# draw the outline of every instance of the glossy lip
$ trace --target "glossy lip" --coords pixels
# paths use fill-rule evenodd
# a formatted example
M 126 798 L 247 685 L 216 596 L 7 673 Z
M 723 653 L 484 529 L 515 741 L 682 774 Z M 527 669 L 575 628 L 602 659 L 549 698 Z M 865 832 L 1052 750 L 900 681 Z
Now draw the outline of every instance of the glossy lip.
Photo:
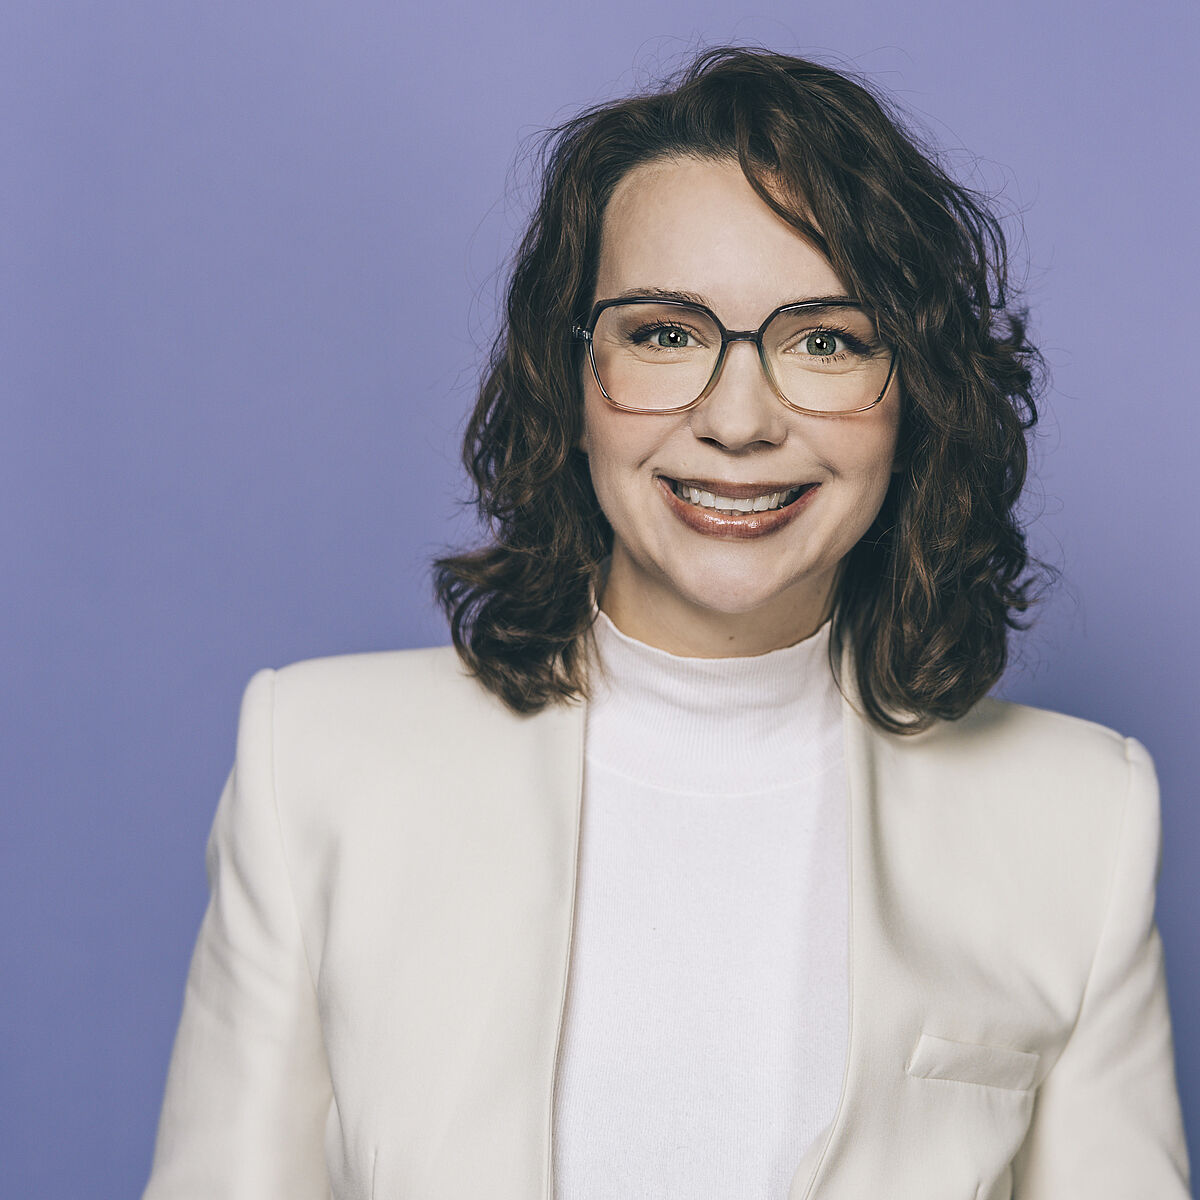
M 710 536 L 747 539 L 763 536 L 784 527 L 796 518 L 819 490 L 820 484 L 774 483 L 736 484 L 727 481 L 676 479 L 660 475 L 656 477 L 656 484 L 673 514 L 684 524 L 695 531 Z M 787 506 L 773 510 L 740 514 L 724 514 L 687 503 L 676 496 L 672 485 L 676 482 L 733 499 L 750 498 L 777 491 L 785 491 L 798 486 L 805 489 L 797 499 Z

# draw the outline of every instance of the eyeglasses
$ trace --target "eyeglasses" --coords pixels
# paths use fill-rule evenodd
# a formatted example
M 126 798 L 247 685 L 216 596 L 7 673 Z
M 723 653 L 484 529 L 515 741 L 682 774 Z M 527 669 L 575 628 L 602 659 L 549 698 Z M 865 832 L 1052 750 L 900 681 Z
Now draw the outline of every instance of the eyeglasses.
M 592 371 L 605 400 L 621 411 L 646 414 L 683 412 L 701 403 L 716 384 L 731 341 L 754 341 L 764 373 L 779 399 L 789 408 L 808 415 L 827 416 L 863 412 L 879 404 L 888 390 L 895 368 L 895 351 L 881 343 L 873 320 L 855 300 L 823 299 L 784 305 L 773 311 L 756 331 L 728 331 L 707 307 L 684 301 L 644 298 L 622 298 L 597 301 L 585 326 L 572 326 L 572 338 L 587 342 Z

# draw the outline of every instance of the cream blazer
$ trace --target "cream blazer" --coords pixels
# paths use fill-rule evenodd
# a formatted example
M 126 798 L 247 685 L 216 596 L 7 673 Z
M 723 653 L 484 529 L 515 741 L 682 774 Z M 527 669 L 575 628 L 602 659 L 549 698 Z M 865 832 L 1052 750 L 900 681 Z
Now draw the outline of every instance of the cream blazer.
M 582 790 L 583 703 L 517 718 L 462 671 L 452 648 L 325 657 L 255 674 L 243 695 L 234 768 L 220 800 L 206 854 L 211 896 L 192 958 L 145 1200 L 553 1200 L 552 1098 L 570 957 Z M 988 698 L 963 718 L 912 737 L 886 735 L 860 717 L 852 694 L 844 705 L 849 835 L 849 1039 L 840 1099 L 833 1122 L 796 1166 L 787 1200 L 1186 1200 L 1188 1171 L 1154 898 L 1159 861 L 1158 791 L 1152 763 L 1142 744 L 1085 721 Z

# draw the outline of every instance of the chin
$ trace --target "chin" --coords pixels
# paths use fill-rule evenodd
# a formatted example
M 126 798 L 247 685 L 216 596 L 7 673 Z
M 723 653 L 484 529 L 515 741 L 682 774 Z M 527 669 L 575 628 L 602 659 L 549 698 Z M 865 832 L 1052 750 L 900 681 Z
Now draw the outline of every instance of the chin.
M 767 611 L 783 601 L 790 594 L 796 594 L 800 590 L 794 582 L 791 586 L 765 587 L 761 578 L 749 577 L 745 571 L 723 573 L 715 570 L 698 579 L 676 579 L 670 581 L 676 591 L 695 607 L 728 616 L 746 616 L 759 611 Z

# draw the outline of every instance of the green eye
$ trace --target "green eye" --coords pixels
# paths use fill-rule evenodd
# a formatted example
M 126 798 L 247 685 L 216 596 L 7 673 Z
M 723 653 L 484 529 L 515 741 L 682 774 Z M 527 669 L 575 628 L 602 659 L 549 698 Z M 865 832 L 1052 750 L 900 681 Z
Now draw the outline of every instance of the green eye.
M 805 347 L 808 353 L 814 356 L 828 356 L 837 353 L 837 337 L 831 333 L 821 331 L 809 335 L 805 341 Z
M 683 348 L 689 335 L 685 331 L 677 328 L 664 328 L 657 331 L 654 337 L 655 344 L 664 348 Z

